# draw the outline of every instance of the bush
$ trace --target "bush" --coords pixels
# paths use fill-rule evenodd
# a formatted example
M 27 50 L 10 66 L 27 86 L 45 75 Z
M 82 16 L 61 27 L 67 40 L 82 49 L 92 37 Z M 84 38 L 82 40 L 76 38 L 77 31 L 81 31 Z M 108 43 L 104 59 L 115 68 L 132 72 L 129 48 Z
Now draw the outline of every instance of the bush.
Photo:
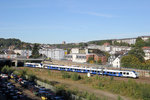
M 34 82 L 37 78 L 35 75 L 31 74 L 28 75 L 28 80 L 31 81 L 33 81 Z
M 62 78 L 66 79 L 64 78 L 70 78 L 71 77 L 69 73 L 65 72 L 62 72 Z
M 81 76 L 76 73 L 74 73 L 71 75 L 71 79 L 75 81 L 82 79 L 81 78 Z
M 2 73 L 9 74 L 13 73 L 15 70 L 16 69 L 12 69 L 14 68 L 8 66 L 4 66 L 1 70 Z
M 4 66 L 1 70 L 2 73 L 7 74 L 8 74 L 8 71 L 9 67 L 8 66 Z

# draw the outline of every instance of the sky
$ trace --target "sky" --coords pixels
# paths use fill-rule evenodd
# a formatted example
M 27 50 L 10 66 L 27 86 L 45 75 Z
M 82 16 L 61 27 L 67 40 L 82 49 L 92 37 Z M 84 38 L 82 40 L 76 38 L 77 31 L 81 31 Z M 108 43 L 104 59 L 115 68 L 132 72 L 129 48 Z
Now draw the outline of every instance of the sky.
M 150 36 L 150 0 L 0 0 L 0 38 L 17 38 L 25 42 L 37 43 L 54 44 L 58 44 L 63 42 L 61 41 L 65 41 L 68 43 L 72 43 L 85 42 L 94 40 L 115 39 L 124 38 L 128 38 L 140 36 Z

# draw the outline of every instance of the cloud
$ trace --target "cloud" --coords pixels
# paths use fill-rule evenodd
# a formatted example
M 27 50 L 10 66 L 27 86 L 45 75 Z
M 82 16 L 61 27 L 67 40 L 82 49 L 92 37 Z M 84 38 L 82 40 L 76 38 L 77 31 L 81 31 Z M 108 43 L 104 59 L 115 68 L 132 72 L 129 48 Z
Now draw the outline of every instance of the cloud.
M 117 17 L 109 14 L 106 14 L 94 12 L 80 12 L 80 14 L 84 14 L 96 16 L 108 18 Z

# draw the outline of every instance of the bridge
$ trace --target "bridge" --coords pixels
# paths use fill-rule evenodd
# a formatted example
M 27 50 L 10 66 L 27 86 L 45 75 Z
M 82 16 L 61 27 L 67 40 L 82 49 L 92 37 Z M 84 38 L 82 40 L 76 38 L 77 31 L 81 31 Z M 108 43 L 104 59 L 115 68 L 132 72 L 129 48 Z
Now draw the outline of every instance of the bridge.
M 30 58 L 26 59 L 28 58 L 0 58 L 0 63 L 6 62 L 7 61 L 11 62 L 11 66 L 13 62 L 16 67 L 17 67 L 19 62 L 25 63 L 26 62 L 35 62 L 39 63 L 45 60 L 43 59 L 45 58 L 37 58 L 39 59 Z M 10 64 L 9 63 L 9 65 L 10 65 Z
M 18 62 L 24 62 L 22 63 L 29 62 L 35 62 L 39 63 L 45 60 L 42 58 L 35 59 L 33 58 L 27 58 L 29 59 L 25 58 L 16 58 L 11 60 L 13 61 L 11 62 L 14 62 L 16 67 L 18 66 Z

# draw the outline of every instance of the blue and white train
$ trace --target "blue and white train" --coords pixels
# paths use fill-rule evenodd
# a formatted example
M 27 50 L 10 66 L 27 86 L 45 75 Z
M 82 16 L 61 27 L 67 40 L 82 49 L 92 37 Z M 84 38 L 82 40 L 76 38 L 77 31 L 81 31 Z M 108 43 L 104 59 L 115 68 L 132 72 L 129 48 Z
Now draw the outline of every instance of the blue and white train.
M 130 71 L 116 70 L 112 70 L 100 68 L 86 67 L 71 66 L 55 65 L 48 64 L 34 63 L 25 63 L 25 67 L 29 67 L 42 68 L 53 70 L 65 71 L 76 72 L 83 73 L 87 73 L 101 75 L 113 76 L 122 77 L 138 78 L 138 74 L 134 71 Z

